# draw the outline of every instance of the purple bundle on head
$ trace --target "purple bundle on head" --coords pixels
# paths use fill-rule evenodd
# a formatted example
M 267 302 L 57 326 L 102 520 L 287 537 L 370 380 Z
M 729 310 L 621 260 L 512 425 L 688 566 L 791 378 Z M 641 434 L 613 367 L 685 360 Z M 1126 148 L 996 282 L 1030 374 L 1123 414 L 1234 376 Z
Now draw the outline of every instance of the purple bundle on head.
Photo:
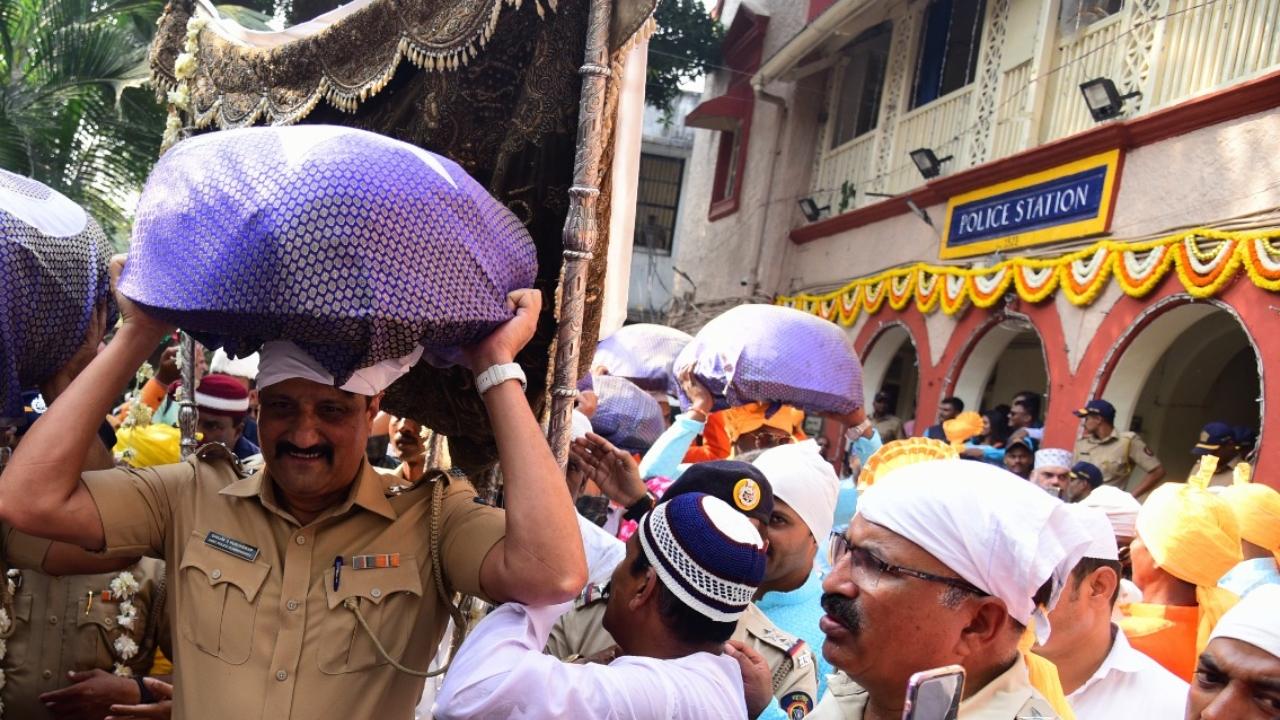
M 224 131 L 194 137 L 171 148 L 155 166 L 140 200 L 132 247 L 120 290 L 154 314 L 187 330 L 209 347 L 224 346 L 231 355 L 244 355 L 269 340 L 288 339 L 301 346 L 341 382 L 356 369 L 409 354 L 420 344 L 438 362 L 452 358 L 459 347 L 478 341 L 513 315 L 505 305 L 508 292 L 532 286 L 536 272 L 535 248 L 520 220 L 453 162 L 403 142 L 352 128 L 313 125 Z
M 22 392 L 47 380 L 72 357 L 84 341 L 96 304 L 112 299 L 107 265 L 112 249 L 98 224 L 76 203 L 38 182 L 0 169 L 0 420 L 11 422 L 24 417 Z
M 651 395 L 628 380 L 610 375 L 596 375 L 594 379 L 595 391 L 598 397 L 598 406 L 591 420 L 594 431 L 618 447 L 631 452 L 644 453 L 656 441 L 666 428 L 661 407 Z
M 653 324 L 635 324 L 624 326 L 598 344 L 593 361 L 593 366 L 604 367 L 609 375 L 626 378 L 645 390 L 674 393 L 671 367 L 680 351 L 693 339 L 690 335 L 674 328 Z
M 844 333 L 834 324 L 798 310 L 771 305 L 751 304 L 733 308 L 710 321 L 681 352 L 673 367 L 676 374 L 692 366 L 694 376 L 708 388 L 716 398 L 717 410 L 753 402 L 786 403 L 814 413 L 828 412 L 847 413 L 862 405 L 863 394 L 861 365 Z M 689 400 L 681 389 L 680 398 L 683 409 L 689 407 Z

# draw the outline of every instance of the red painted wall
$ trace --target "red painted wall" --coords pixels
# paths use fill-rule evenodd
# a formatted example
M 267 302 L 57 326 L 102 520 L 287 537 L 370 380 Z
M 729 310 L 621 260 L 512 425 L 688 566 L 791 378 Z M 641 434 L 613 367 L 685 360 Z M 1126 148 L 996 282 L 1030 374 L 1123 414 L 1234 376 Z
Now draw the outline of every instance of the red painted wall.
M 1123 353 L 1109 353 L 1146 309 L 1160 300 L 1185 293 L 1175 273 L 1171 273 L 1148 298 L 1136 299 L 1124 296 L 1110 309 L 1094 336 L 1084 340 L 1088 345 L 1075 372 L 1071 371 L 1061 320 L 1053 298 L 1035 305 L 1016 300 L 1008 309 L 1028 316 L 1043 340 L 1048 373 L 1050 403 L 1045 409 L 1045 445 L 1071 448 L 1079 432 L 1079 421 L 1069 413 L 1090 400 L 1104 361 L 1117 362 Z M 911 304 L 902 311 L 894 311 L 886 304 L 859 332 L 853 343 L 860 356 L 866 356 L 887 325 L 897 322 L 906 327 L 917 347 L 920 377 L 916 421 L 917 434 L 934 422 L 938 401 L 953 392 L 955 382 L 972 347 L 981 339 L 983 333 L 1004 318 L 997 312 L 967 308 L 960 317 L 937 364 L 933 364 L 923 317 Z M 1280 467 L 1280 442 L 1269 437 L 1280 429 L 1280 402 L 1267 402 L 1274 396 L 1271 385 L 1280 371 L 1280 316 L 1271 306 L 1280 304 L 1278 297 L 1254 286 L 1247 278 L 1239 277 L 1217 297 L 1232 308 L 1239 317 L 1263 361 L 1263 403 L 1259 443 L 1261 448 L 1255 474 L 1256 480 L 1280 489 L 1280 473 L 1266 471 Z M 1143 342 L 1140 331 L 1133 336 L 1132 342 Z M 1105 396 L 1105 384 L 1098 390 Z M 1178 307 L 1173 302 L 1164 309 Z

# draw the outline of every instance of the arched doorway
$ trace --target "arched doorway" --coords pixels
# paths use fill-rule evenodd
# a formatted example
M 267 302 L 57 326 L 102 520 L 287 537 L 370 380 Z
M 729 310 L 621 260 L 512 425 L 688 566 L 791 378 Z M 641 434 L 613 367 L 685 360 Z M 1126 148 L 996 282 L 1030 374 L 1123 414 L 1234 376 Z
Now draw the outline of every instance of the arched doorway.
M 955 382 L 953 394 L 965 402 L 966 409 L 984 410 L 1003 404 L 1009 404 L 1015 395 L 1023 391 L 1030 391 L 1040 394 L 1042 398 L 1041 416 L 1048 410 L 1048 375 L 1043 344 L 1039 334 L 1028 321 L 1018 318 L 1009 318 L 992 325 L 981 334 L 963 360 L 963 365 Z
M 1170 479 L 1184 480 L 1195 462 L 1190 452 L 1204 424 L 1215 421 L 1261 429 L 1262 371 L 1255 345 L 1229 307 L 1213 302 L 1194 302 L 1180 295 L 1152 308 L 1149 322 L 1136 324 L 1131 336 L 1120 341 L 1123 349 L 1100 395 L 1117 407 L 1117 429 L 1138 431 L 1163 463 Z
M 915 343 L 906 327 L 896 323 L 886 327 L 871 343 L 870 348 L 862 359 L 863 369 L 863 382 L 866 407 L 871 409 L 874 396 L 882 390 L 888 391 L 895 399 L 894 413 L 905 422 L 913 420 L 916 416 L 919 381 L 919 362 Z

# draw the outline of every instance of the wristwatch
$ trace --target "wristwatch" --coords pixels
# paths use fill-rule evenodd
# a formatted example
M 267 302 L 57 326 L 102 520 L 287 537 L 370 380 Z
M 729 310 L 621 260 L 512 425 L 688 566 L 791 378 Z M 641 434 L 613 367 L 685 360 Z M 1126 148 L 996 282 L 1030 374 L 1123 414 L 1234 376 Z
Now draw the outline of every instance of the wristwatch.
M 523 391 L 527 386 L 526 375 L 518 363 L 510 363 L 493 365 L 476 376 L 475 381 L 477 391 L 481 396 L 493 387 L 509 380 L 519 380 Z
M 623 517 L 624 520 L 637 521 L 656 506 L 657 502 L 656 496 L 651 492 L 647 492 L 631 505 L 627 507 Z
M 863 422 L 858 425 L 853 427 L 849 431 L 854 439 L 864 435 L 868 429 L 870 429 L 873 425 L 871 418 L 867 417 Z

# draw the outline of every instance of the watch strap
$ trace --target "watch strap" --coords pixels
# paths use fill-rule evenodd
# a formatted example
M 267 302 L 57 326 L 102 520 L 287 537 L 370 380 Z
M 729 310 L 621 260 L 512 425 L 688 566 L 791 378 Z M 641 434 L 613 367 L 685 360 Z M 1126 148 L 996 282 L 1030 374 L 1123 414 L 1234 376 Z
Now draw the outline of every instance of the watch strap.
M 479 374 L 475 379 L 477 392 L 482 395 L 493 387 L 506 381 L 514 379 L 520 382 L 522 389 L 527 388 L 526 375 L 518 363 L 506 363 L 492 366 Z
M 635 521 L 639 520 L 656 506 L 657 500 L 652 492 L 646 492 L 644 495 L 627 508 L 623 516 L 623 520 Z

